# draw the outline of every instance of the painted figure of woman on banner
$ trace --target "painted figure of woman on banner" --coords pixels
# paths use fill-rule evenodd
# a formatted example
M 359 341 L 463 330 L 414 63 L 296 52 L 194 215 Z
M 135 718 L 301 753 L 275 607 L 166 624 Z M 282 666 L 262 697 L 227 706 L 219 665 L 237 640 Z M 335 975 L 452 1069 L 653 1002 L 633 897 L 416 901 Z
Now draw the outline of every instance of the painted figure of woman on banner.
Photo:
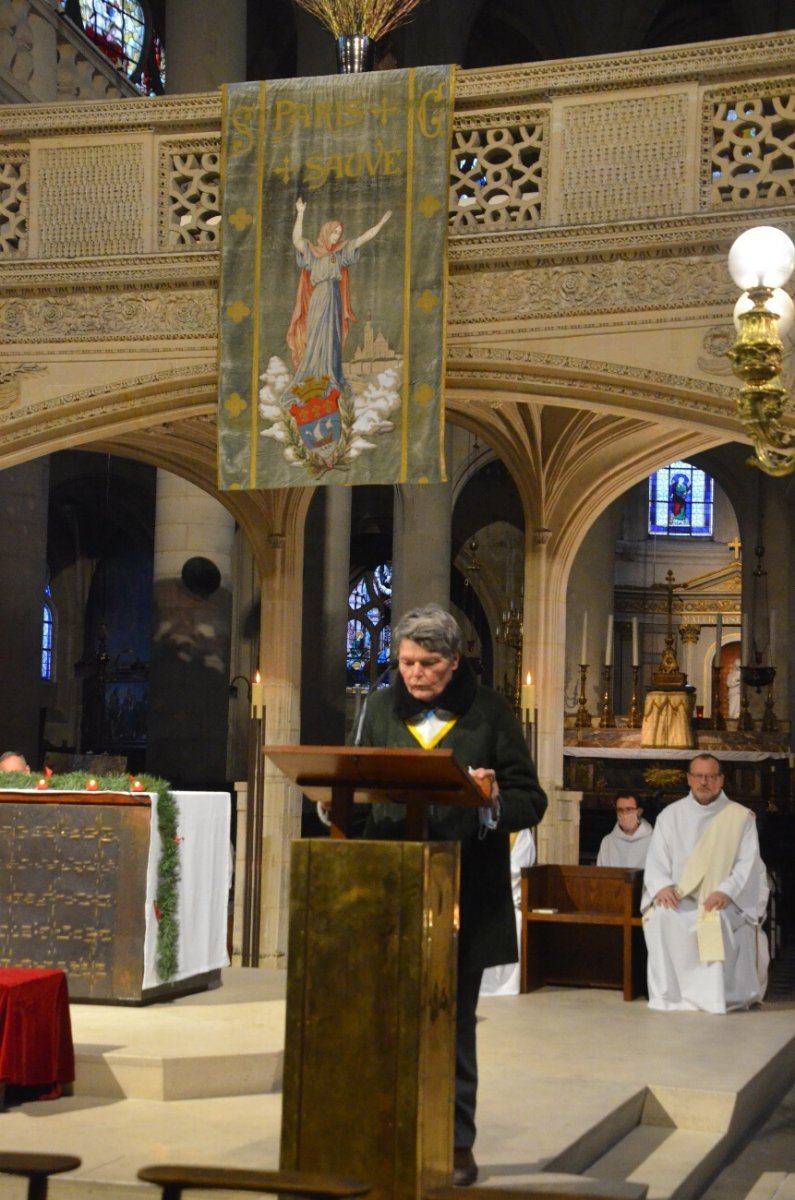
M 376 237 L 392 214 L 387 210 L 377 223 L 356 237 L 345 240 L 342 222 L 337 218 L 322 222 L 315 242 L 304 237 L 303 225 L 306 202 L 298 197 L 292 239 L 300 272 L 295 303 L 286 336 L 294 370 L 292 377 L 279 359 L 271 359 L 260 395 L 260 415 L 273 422 L 262 434 L 286 442 L 285 455 L 289 461 L 318 474 L 336 467 L 344 469 L 350 459 L 371 446 L 360 436 L 394 427 L 385 417 L 400 404 L 398 372 L 393 368 L 379 374 L 377 384 L 358 391 L 350 386 L 344 372 L 343 351 L 350 324 L 356 320 L 350 297 L 349 267 L 358 261 L 360 248 Z

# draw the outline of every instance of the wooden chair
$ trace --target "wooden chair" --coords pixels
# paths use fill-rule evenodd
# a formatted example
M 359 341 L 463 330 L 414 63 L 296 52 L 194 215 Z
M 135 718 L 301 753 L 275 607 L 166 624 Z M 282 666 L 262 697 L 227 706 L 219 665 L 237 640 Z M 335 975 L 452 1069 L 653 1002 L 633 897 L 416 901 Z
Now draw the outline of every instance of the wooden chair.
M 81 1165 L 81 1159 L 75 1156 L 39 1153 L 0 1152 L 0 1173 L 24 1177 L 28 1179 L 27 1200 L 46 1200 L 49 1176 L 55 1174 L 73 1170 Z
M 262 1193 L 269 1192 L 308 1198 L 308 1200 L 346 1200 L 367 1195 L 371 1190 L 370 1185 L 358 1180 L 331 1175 L 296 1171 L 268 1171 L 255 1169 L 178 1165 L 153 1165 L 138 1170 L 138 1178 L 161 1187 L 161 1200 L 180 1200 L 184 1189 L 211 1190 L 222 1189 Z

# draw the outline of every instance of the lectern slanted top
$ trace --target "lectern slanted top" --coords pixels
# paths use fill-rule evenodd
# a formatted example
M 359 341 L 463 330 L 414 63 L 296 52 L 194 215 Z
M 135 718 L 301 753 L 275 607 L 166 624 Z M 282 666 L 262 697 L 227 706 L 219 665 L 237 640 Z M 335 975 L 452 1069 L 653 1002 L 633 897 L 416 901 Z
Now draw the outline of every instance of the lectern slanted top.
M 331 801 L 331 837 L 347 838 L 353 804 L 395 802 L 406 806 L 405 839 L 422 840 L 426 837 L 427 809 L 430 805 L 479 807 L 487 803 L 478 783 L 457 760 L 451 750 L 440 749 L 314 746 L 266 746 L 264 753 L 312 801 Z

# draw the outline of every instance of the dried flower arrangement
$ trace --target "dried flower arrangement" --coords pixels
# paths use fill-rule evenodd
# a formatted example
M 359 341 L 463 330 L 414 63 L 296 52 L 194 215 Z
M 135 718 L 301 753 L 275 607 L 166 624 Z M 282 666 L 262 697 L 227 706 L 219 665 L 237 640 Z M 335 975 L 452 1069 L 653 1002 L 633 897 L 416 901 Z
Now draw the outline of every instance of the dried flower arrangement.
M 294 0 L 298 5 L 313 15 L 337 38 L 349 35 L 360 35 L 376 41 L 403 23 L 423 0 Z

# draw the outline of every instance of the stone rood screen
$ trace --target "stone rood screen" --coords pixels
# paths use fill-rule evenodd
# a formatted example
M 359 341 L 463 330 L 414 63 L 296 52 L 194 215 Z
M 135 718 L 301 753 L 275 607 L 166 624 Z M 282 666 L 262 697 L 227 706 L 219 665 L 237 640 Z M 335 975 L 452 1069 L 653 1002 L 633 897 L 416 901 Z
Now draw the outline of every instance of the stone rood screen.
M 222 165 L 224 192 L 220 303 L 219 474 L 223 490 L 352 483 L 435 482 L 445 479 L 442 448 L 446 238 L 452 108 L 453 69 L 445 67 L 238 85 L 225 89 Z

